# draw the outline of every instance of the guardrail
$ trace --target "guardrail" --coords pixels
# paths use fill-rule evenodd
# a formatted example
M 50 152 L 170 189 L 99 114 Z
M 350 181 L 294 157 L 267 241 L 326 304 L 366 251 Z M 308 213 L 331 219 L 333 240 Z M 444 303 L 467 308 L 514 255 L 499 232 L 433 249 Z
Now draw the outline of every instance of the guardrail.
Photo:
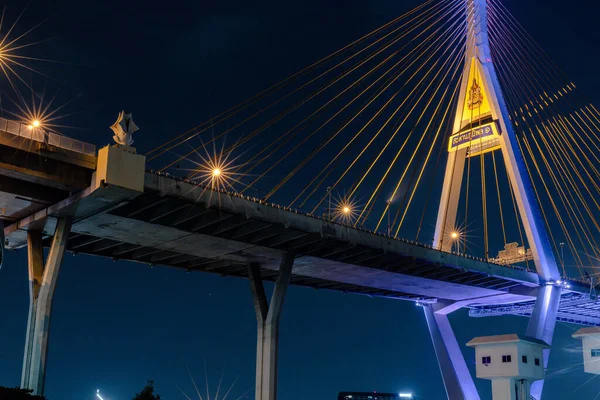
M 96 155 L 96 146 L 92 144 L 84 142 L 64 136 L 49 132 L 46 132 L 43 128 L 37 127 L 32 128 L 25 124 L 16 121 L 10 120 L 0 117 L 0 131 L 4 131 L 11 134 L 59 148 L 83 154 L 94 156 Z

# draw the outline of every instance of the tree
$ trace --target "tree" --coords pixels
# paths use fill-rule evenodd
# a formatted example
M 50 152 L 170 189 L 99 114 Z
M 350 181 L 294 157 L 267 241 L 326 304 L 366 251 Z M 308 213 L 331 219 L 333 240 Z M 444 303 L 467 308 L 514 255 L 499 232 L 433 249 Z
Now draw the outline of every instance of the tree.
M 156 394 L 154 391 L 154 381 L 150 380 L 141 392 L 136 394 L 136 396 L 132 399 L 135 400 L 159 400 L 161 399 L 160 395 Z
M 40 396 L 32 395 L 32 390 L 26 389 L 22 389 L 17 387 L 13 388 L 4 387 L 0 386 L 0 399 L 5 400 L 46 400 L 46 397 Z

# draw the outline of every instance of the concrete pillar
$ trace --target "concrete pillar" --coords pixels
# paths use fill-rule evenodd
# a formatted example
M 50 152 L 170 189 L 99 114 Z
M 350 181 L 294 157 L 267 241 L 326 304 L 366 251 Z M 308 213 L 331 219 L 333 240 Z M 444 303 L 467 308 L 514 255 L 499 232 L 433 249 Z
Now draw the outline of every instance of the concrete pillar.
M 52 301 L 59 271 L 70 232 L 72 221 L 71 217 L 60 217 L 55 232 L 45 265 L 43 259 L 42 233 L 38 231 L 28 232 L 28 258 L 30 289 L 30 304 L 21 384 L 23 388 L 33 389 L 33 394 L 42 395 L 44 391 L 45 371 Z
M 553 285 L 545 285 L 540 288 L 538 292 L 534 308 L 527 327 L 526 335 L 543 341 L 551 346 L 553 338 L 559 306 L 561 293 L 561 288 Z M 534 381 L 531 387 L 531 396 L 537 400 L 541 400 L 544 381 Z M 550 356 L 550 349 L 544 349 L 544 368 L 547 369 Z
M 5 237 L 4 230 L 4 224 L 2 220 L 0 220 L 0 268 L 2 267 L 4 258 Z
M 423 306 L 428 326 L 446 391 L 449 400 L 479 400 L 480 398 L 477 391 L 472 377 L 466 363 L 460 347 L 456 339 L 454 334 L 446 312 L 450 308 L 435 304 L 427 304 Z
M 290 253 L 285 253 L 282 259 L 278 276 L 272 296 L 270 305 L 268 304 L 262 280 L 260 276 L 260 267 L 256 264 L 249 264 L 249 278 L 257 321 L 257 351 L 255 400 L 277 400 L 278 344 L 279 324 L 283 303 L 291 275 L 294 259 L 294 255 Z
M 525 379 L 512 379 L 508 378 L 506 379 L 493 379 L 492 384 L 493 400 L 530 400 L 530 387 L 531 383 Z

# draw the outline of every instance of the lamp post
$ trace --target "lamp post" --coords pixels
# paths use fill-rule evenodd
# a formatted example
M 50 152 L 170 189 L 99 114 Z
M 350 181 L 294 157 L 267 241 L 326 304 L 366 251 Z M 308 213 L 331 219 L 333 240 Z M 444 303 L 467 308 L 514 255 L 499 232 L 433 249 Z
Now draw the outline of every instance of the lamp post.
M 561 266 L 564 272 L 564 247 L 565 243 L 564 242 L 560 242 L 559 244 L 561 252 Z
M 43 141 L 45 145 L 48 145 L 48 140 L 47 133 L 44 128 L 43 129 L 42 122 L 38 119 L 34 119 L 29 123 L 31 124 L 27 125 L 28 129 L 34 133 L 33 131 L 41 131 L 43 135 Z
M 327 210 L 328 217 L 328 221 L 331 222 L 331 189 L 333 189 L 329 186 L 327 187 L 328 199 L 328 212 Z
M 460 236 L 460 235 L 457 231 L 453 231 L 451 234 L 452 241 L 452 245 L 451 249 L 454 249 L 455 245 L 455 244 L 459 242 Z M 457 248 L 458 246 L 458 245 L 456 246 Z
M 391 235 L 391 229 L 390 210 L 392 200 L 390 199 L 389 198 L 386 202 L 387 208 L 387 234 L 389 238 Z

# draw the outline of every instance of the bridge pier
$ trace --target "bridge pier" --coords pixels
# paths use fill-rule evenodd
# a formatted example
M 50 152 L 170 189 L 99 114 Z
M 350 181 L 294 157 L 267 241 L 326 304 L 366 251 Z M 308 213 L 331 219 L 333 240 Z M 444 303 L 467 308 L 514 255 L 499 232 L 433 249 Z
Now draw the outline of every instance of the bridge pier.
M 434 304 L 425 304 L 423 307 L 430 334 L 436 354 L 440 371 L 442 376 L 446 392 L 449 400 L 479 400 L 480 398 L 469 370 L 448 318 L 448 314 L 457 308 L 438 303 Z
M 294 255 L 290 253 L 285 253 L 282 259 L 277 280 L 276 281 L 270 304 L 268 303 L 260 273 L 260 267 L 256 264 L 249 264 L 249 279 L 257 321 L 257 347 L 255 400 L 277 400 L 277 380 L 278 366 L 279 324 L 283 303 L 291 275 L 294 259 Z
M 526 335 L 543 341 L 551 346 L 553 338 L 559 306 L 561 293 L 561 288 L 553 285 L 545 285 L 540 288 L 537 295 L 535 305 L 526 330 Z M 531 397 L 537 400 L 541 400 L 544 382 L 545 381 L 541 380 L 533 382 L 531 389 Z M 545 349 L 543 358 L 544 364 L 544 368 L 547 369 L 551 349 Z
M 66 247 L 72 224 L 72 217 L 62 217 L 58 219 L 55 232 L 45 265 L 43 253 L 42 231 L 28 231 L 28 263 L 30 302 L 21 384 L 22 388 L 32 389 L 34 394 L 42 395 L 44 391 L 47 352 L 52 300 L 60 267 Z

